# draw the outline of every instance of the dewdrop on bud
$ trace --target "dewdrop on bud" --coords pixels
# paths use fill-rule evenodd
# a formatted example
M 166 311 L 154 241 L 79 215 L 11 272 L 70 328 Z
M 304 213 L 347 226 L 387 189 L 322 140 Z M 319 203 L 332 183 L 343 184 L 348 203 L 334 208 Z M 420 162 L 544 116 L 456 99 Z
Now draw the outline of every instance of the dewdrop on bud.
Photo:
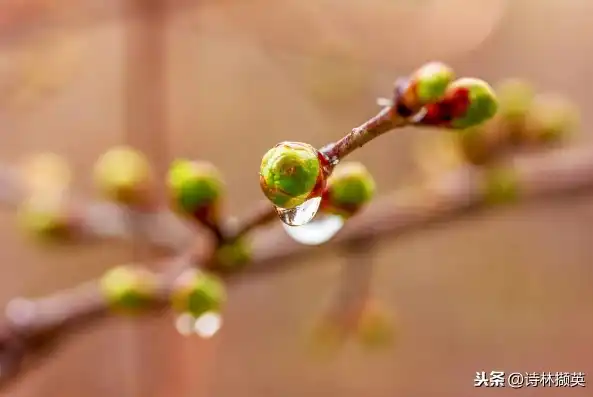
M 326 184 L 326 161 L 322 154 L 309 144 L 297 142 L 282 142 L 268 151 L 263 157 L 260 169 L 260 186 L 265 196 L 273 203 L 280 218 L 283 222 L 291 226 L 301 226 L 312 220 L 319 208 L 321 201 L 321 194 Z
M 435 102 L 444 96 L 448 86 L 452 82 L 455 77 L 453 70 L 448 66 L 440 62 L 429 62 L 421 67 L 411 75 L 411 82 L 414 86 L 416 96 L 419 103 L 424 104 Z
M 313 193 L 322 172 L 317 150 L 309 144 L 294 142 L 283 142 L 268 151 L 263 157 L 260 170 L 260 185 L 264 194 L 276 206 L 288 209 L 303 204 Z
M 202 222 L 209 223 L 218 223 L 220 205 L 224 192 L 225 187 L 220 173 L 213 165 L 207 162 L 180 159 L 174 161 L 170 167 L 167 179 L 167 185 L 174 208 L 180 213 L 189 215 Z
M 327 185 L 322 197 L 320 213 L 315 219 L 308 223 L 298 227 L 283 225 L 286 232 L 290 237 L 301 244 L 312 245 L 317 245 L 325 243 L 335 236 L 343 227 L 347 219 L 355 214 L 373 198 L 375 191 L 375 183 L 371 175 L 361 163 L 344 163 L 337 166 L 332 175 L 328 178 Z
M 152 172 L 147 158 L 140 152 L 131 147 L 125 146 L 119 146 L 111 149 L 104 153 L 95 164 L 94 173 L 94 177 L 95 183 L 99 191 L 108 199 L 120 203 L 128 205 L 141 204 L 145 203 L 147 198 L 146 194 L 150 187 L 152 180 Z

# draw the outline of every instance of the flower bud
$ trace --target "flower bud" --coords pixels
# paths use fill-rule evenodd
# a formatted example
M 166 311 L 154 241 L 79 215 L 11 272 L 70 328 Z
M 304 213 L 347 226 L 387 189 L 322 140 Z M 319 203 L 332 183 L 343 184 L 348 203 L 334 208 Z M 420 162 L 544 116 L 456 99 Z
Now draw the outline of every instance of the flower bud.
M 453 70 L 448 66 L 440 62 L 429 62 L 418 69 L 411 77 L 411 82 L 414 86 L 416 96 L 419 104 L 425 104 L 435 102 L 443 97 L 449 85 L 455 77 Z
M 282 142 L 271 149 L 264 155 L 260 169 L 260 186 L 265 196 L 277 207 L 289 209 L 302 204 L 310 198 L 319 196 L 326 182 L 320 157 L 322 156 L 315 148 L 308 144 L 296 142 Z
M 493 90 L 485 81 L 474 78 L 462 78 L 455 81 L 449 86 L 448 91 L 453 92 L 466 92 L 469 101 L 465 110 L 458 115 L 455 115 L 450 125 L 454 128 L 463 129 L 478 125 L 492 118 L 497 113 L 498 105 L 496 95 Z
M 169 193 L 173 201 L 173 205 L 179 212 L 191 215 L 202 222 L 216 223 L 218 222 L 221 200 L 224 193 L 224 184 L 221 176 L 217 169 L 210 163 L 197 161 L 183 160 L 180 159 L 173 162 L 169 170 L 168 177 L 168 185 Z
M 171 297 L 171 303 L 174 310 L 180 313 L 188 313 L 197 318 L 207 312 L 219 312 L 226 299 L 226 293 L 225 288 L 221 280 L 215 276 L 196 269 L 189 269 L 182 274 L 176 281 Z
M 99 190 L 106 198 L 122 204 L 131 205 L 145 204 L 147 201 L 147 194 L 150 188 L 153 178 L 149 162 L 143 154 L 135 149 L 127 146 L 119 146 L 109 150 L 101 156 L 95 165 L 94 174 L 95 183 Z
M 323 196 L 322 209 L 325 212 L 332 213 L 346 217 L 350 216 L 356 213 L 374 197 L 376 188 L 374 179 L 363 164 L 356 162 L 342 163 L 336 167 L 333 173 L 328 179 L 326 189 Z
M 100 281 L 100 288 L 111 307 L 118 311 L 120 311 L 130 314 L 135 313 L 142 309 L 146 308 L 154 299 L 157 292 L 158 286 L 155 275 L 142 267 L 135 265 L 125 265 L 111 269 L 104 274 Z
M 473 78 L 462 78 L 454 81 L 448 86 L 444 96 L 441 100 L 435 103 L 431 103 L 425 106 L 426 113 L 423 117 L 417 124 L 457 129 L 463 129 L 479 125 L 490 119 L 496 114 L 498 105 L 496 97 L 491 87 L 485 82 L 479 79 Z

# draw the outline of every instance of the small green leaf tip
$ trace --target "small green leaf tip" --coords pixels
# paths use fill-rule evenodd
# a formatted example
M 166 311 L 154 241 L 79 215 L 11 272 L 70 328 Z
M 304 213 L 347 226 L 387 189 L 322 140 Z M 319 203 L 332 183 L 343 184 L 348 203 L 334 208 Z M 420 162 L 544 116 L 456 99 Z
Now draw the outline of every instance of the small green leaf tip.
M 94 170 L 94 177 L 95 183 L 101 193 L 108 199 L 125 204 L 138 204 L 143 203 L 146 199 L 146 193 L 152 181 L 152 173 L 150 165 L 146 157 L 140 151 L 128 146 L 119 146 L 111 149 L 102 155 L 96 163 Z
M 510 79 L 502 82 L 496 87 L 496 91 L 499 102 L 499 115 L 507 120 L 514 121 L 520 121 L 525 117 L 531 106 L 534 96 L 534 88 L 528 83 L 519 79 Z
M 135 265 L 123 265 L 112 269 L 106 272 L 100 281 L 100 288 L 108 302 L 113 309 L 132 314 L 146 307 L 154 297 L 157 291 L 157 284 L 155 275 L 142 267 Z
M 219 312 L 226 300 L 226 293 L 224 285 L 220 279 L 215 276 L 196 269 L 188 269 L 178 277 L 175 283 L 171 298 L 171 304 L 174 310 L 180 313 L 188 313 L 197 318 L 207 312 Z
M 425 104 L 435 102 L 443 97 L 449 85 L 455 77 L 453 70 L 448 66 L 440 62 L 429 62 L 417 70 L 412 76 L 412 83 L 415 84 L 416 95 L 420 103 Z
M 314 192 L 319 180 L 323 178 L 321 166 L 317 150 L 309 144 L 297 142 L 282 142 L 267 152 L 263 157 L 260 169 L 260 186 L 265 196 L 275 205 L 282 208 L 293 208 L 305 202 Z
M 496 95 L 493 89 L 483 80 L 475 78 L 461 78 L 450 84 L 449 90 L 467 90 L 469 103 L 467 108 L 462 117 L 456 117 L 451 124 L 452 128 L 463 129 L 480 124 L 492 118 L 496 113 L 498 109 L 498 103 Z
M 218 170 L 211 164 L 207 162 L 185 160 L 185 159 L 174 160 L 170 167 L 167 179 L 167 184 L 175 206 L 179 211 L 189 214 L 194 214 L 202 210 L 211 210 L 213 213 L 218 206 L 224 193 L 224 183 Z
M 349 162 L 338 165 L 328 180 L 327 189 L 322 203 L 325 211 L 349 216 L 354 214 L 374 197 L 376 189 L 375 181 L 370 173 L 362 163 L 354 162 Z
M 563 141 L 567 138 L 578 128 L 580 116 L 577 107 L 567 99 L 561 96 L 548 94 L 535 97 L 531 108 L 527 117 L 527 134 L 532 141 L 543 143 L 555 143 Z

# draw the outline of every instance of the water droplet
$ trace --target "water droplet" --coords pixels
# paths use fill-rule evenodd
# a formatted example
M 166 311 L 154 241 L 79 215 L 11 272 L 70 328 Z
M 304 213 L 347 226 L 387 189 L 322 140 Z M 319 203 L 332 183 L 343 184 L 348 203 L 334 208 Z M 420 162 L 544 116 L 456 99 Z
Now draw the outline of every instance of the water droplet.
M 175 321 L 175 326 L 177 330 L 180 334 L 184 336 L 190 336 L 193 332 L 193 325 L 195 321 L 192 315 L 188 313 L 185 313 L 178 316 Z
M 281 221 L 290 226 L 301 226 L 307 224 L 314 218 L 318 211 L 321 203 L 321 197 L 316 197 L 306 201 L 302 204 L 293 208 L 285 209 L 287 208 L 276 207 L 276 211 Z
M 195 321 L 194 326 L 194 331 L 201 337 L 206 339 L 210 338 L 216 334 L 220 329 L 222 325 L 222 318 L 220 314 L 215 312 L 207 312 L 202 315 Z
M 345 223 L 345 221 L 343 217 L 336 215 L 324 215 L 303 226 L 291 226 L 284 224 L 282 224 L 287 234 L 296 241 L 305 245 L 319 245 L 328 241 L 336 235 L 341 230 Z

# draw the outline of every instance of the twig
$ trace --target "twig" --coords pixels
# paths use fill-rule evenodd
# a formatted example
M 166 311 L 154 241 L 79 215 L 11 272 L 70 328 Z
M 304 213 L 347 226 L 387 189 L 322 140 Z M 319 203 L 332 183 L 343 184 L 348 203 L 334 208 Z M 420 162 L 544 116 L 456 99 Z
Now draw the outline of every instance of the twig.
M 25 371 L 34 367 L 42 359 L 47 356 L 50 350 L 56 348 L 69 336 L 89 327 L 97 321 L 109 315 L 109 305 L 100 290 L 97 282 L 88 282 L 77 287 L 63 291 L 38 299 L 15 298 L 5 308 L 5 319 L 0 325 L 0 388 L 4 387 Z M 168 306 L 174 279 L 185 269 L 197 263 L 201 250 L 190 249 L 185 252 L 162 262 L 160 265 L 168 269 L 157 278 L 158 290 L 146 310 L 151 313 L 163 313 Z
M 392 233 L 403 233 L 431 223 L 443 220 L 466 213 L 471 210 L 489 208 L 483 201 L 484 170 L 471 167 L 465 167 L 444 175 L 440 178 L 420 187 L 403 188 L 376 200 L 364 211 L 349 221 L 332 242 L 337 244 L 364 238 L 377 238 Z M 515 172 L 522 200 L 534 198 L 573 193 L 580 190 L 593 188 L 593 147 L 564 149 L 545 154 L 541 153 L 515 159 L 512 165 Z M 285 234 L 279 225 L 254 235 L 252 263 L 246 267 L 245 272 L 256 274 L 278 270 L 290 265 L 289 259 L 315 251 L 313 247 L 300 245 Z M 332 246 L 331 242 L 319 248 Z
M 96 282 L 79 287 L 36 300 L 13 300 L 7 307 L 5 320 L 0 325 L 0 386 L 13 379 L 45 355 L 48 347 L 57 347 L 63 338 L 108 315 L 108 305 L 99 292 Z M 332 243 L 342 244 L 368 238 L 378 238 L 389 233 L 402 233 L 427 224 L 467 213 L 470 209 L 487 208 L 483 204 L 484 171 L 468 167 L 453 172 L 423 187 L 400 190 L 379 200 L 351 221 Z M 518 159 L 513 164 L 522 198 L 546 197 L 550 195 L 562 193 L 573 193 L 580 190 L 593 188 L 593 148 L 564 149 L 544 155 Z M 269 230 L 262 230 L 254 235 L 253 258 L 243 274 L 257 274 L 284 269 L 291 263 L 287 260 L 312 252 L 311 248 L 294 242 L 275 226 Z M 155 298 L 151 313 L 162 313 L 165 308 L 172 280 L 185 268 L 205 263 L 211 254 L 206 247 L 197 245 L 184 253 L 161 263 L 168 270 L 160 276 L 160 293 Z M 237 275 L 228 279 L 230 283 L 241 278 Z
M 384 107 L 377 115 L 358 127 L 353 129 L 351 132 L 336 142 L 328 145 L 319 150 L 329 158 L 330 163 L 335 164 L 342 159 L 355 150 L 361 147 L 378 136 L 389 131 L 398 126 L 402 126 L 406 124 L 405 119 L 400 117 L 393 111 L 393 107 Z
M 231 239 L 235 240 L 245 236 L 258 227 L 268 224 L 278 219 L 277 213 L 268 200 L 258 203 L 256 207 L 252 209 L 245 218 L 239 221 L 235 229 Z
M 338 141 L 330 144 L 320 150 L 329 160 L 331 165 L 335 165 L 341 160 L 354 151 L 379 136 L 396 128 L 403 127 L 421 120 L 426 113 L 422 103 L 420 103 L 414 91 L 414 86 L 408 78 L 400 78 L 395 83 L 392 100 L 388 100 L 389 104 L 383 108 L 378 114 L 350 132 Z

